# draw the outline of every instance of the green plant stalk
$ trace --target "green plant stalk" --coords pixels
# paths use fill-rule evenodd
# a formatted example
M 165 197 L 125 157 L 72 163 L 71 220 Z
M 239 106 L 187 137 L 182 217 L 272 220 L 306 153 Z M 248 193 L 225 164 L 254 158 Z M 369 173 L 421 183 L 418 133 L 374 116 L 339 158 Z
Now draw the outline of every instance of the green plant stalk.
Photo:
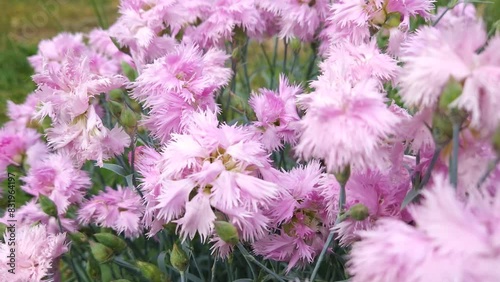
M 270 88 L 272 89 L 274 85 L 274 81 L 276 65 L 277 61 L 278 42 L 279 42 L 277 37 L 276 36 L 274 48 L 273 61 L 271 71 L 271 75 Z
M 249 265 L 251 269 L 254 280 L 256 278 L 255 274 L 252 267 L 251 266 L 250 261 L 254 263 L 258 266 L 263 270 L 274 277 L 277 281 L 281 282 L 285 282 L 286 281 L 281 278 L 281 276 L 277 274 L 255 259 L 244 247 L 241 243 L 238 243 L 237 246 L 240 251 Z
M 460 123 L 456 122 L 453 122 L 452 126 L 453 130 L 452 145 L 452 153 L 450 159 L 449 171 L 450 177 L 450 183 L 456 190 L 458 183 L 458 163 L 459 143 Z

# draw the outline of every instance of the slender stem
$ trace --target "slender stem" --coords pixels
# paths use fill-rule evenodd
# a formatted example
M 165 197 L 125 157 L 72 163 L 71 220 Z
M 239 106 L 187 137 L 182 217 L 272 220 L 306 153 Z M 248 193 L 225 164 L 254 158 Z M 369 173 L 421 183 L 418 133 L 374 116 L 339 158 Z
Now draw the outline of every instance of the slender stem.
M 317 56 L 317 54 L 316 49 L 315 51 L 313 47 L 313 54 L 311 58 L 310 59 L 308 68 L 306 73 L 305 80 L 306 81 L 308 81 L 310 78 L 312 72 L 314 68 L 315 63 Z
M 259 266 L 263 270 L 275 278 L 277 279 L 275 280 L 282 282 L 286 282 L 280 276 L 255 259 L 244 247 L 241 243 L 238 243 L 237 246 L 240 251 L 249 265 L 252 272 L 253 278 L 255 278 L 256 277 L 252 267 L 251 266 L 250 261 L 254 263 Z
M 453 131 L 452 147 L 452 151 L 449 168 L 450 178 L 450 183 L 456 190 L 458 183 L 458 163 L 459 143 L 460 123 L 454 121 L 452 125 Z
M 264 46 L 262 45 L 264 44 L 260 44 L 260 47 L 264 55 L 264 57 L 267 63 L 270 70 L 272 71 L 272 65 L 269 57 L 266 51 Z
M 274 48 L 273 61 L 271 71 L 271 78 L 270 87 L 272 90 L 274 83 L 274 79 L 276 66 L 277 56 L 278 42 L 279 42 L 277 37 L 276 36 Z
M 492 172 L 493 172 L 500 161 L 500 157 L 497 157 L 495 160 L 490 163 L 487 170 L 483 175 L 478 182 L 477 187 L 478 188 L 480 188 L 482 185 L 487 179 Z
M 316 277 L 319 270 L 320 265 L 322 261 L 323 260 L 328 248 L 330 245 L 333 239 L 335 232 L 333 231 L 331 231 L 328 236 L 326 241 L 319 256 L 310 278 L 309 280 L 312 282 L 313 282 Z
M 245 80 L 247 87 L 248 93 L 250 96 L 251 89 L 250 80 L 248 70 L 248 50 L 249 40 L 247 39 L 243 49 L 243 60 L 242 64 Z
M 282 72 L 286 74 L 287 72 L 287 63 L 288 47 L 288 43 L 285 38 L 284 41 L 284 56 L 282 70 L 283 68 Z
M 340 183 L 339 200 L 339 205 L 338 203 L 339 211 L 340 212 L 342 212 L 344 210 L 344 206 L 346 201 L 346 196 L 345 183 Z
M 215 272 L 216 268 L 217 258 L 216 259 L 215 257 L 214 262 L 211 269 L 211 277 L 210 282 L 214 282 L 215 276 Z
M 181 282 L 186 282 L 185 273 L 186 272 L 182 271 L 180 273 Z
M 295 68 L 297 60 L 299 56 L 299 52 L 295 51 L 294 50 L 294 54 L 291 68 L 290 73 L 292 73 L 293 76 L 293 72 Z
M 447 6 L 441 15 L 439 15 L 439 16 L 436 20 L 432 25 L 432 26 L 436 26 L 443 17 L 450 9 L 451 8 Z
M 430 179 L 431 173 L 435 165 L 436 164 L 442 149 L 443 148 L 436 148 L 432 157 L 431 161 L 424 177 L 417 188 L 419 190 L 423 188 L 427 183 Z

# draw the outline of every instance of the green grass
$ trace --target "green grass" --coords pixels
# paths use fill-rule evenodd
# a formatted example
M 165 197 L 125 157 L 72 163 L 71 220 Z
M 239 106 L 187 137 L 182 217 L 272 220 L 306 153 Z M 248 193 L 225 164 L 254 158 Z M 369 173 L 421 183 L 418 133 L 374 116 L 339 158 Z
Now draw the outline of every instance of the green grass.
M 112 22 L 116 19 L 118 0 L 19 0 L 15 1 L 0 1 L 0 7 L 2 14 L 0 21 L 0 125 L 6 121 L 6 101 L 11 100 L 17 103 L 24 101 L 25 97 L 36 88 L 31 79 L 33 72 L 27 60 L 28 56 L 35 54 L 40 40 L 50 38 L 63 31 L 74 32 L 85 32 L 99 26 Z

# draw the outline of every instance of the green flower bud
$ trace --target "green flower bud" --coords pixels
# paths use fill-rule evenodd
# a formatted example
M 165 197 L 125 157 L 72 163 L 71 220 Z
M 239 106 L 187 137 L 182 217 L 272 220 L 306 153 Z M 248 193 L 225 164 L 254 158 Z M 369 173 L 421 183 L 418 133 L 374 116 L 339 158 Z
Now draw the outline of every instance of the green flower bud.
M 364 205 L 360 203 L 354 205 L 349 209 L 348 213 L 351 218 L 357 221 L 361 221 L 365 219 L 369 216 L 369 212 L 368 208 Z
M 225 242 L 234 245 L 238 243 L 239 241 L 239 237 L 238 232 L 235 226 L 232 224 L 228 222 L 224 221 L 216 221 L 214 222 L 215 226 L 215 230 L 218 236 Z
M 387 14 L 387 17 L 384 26 L 388 28 L 394 28 L 399 26 L 401 22 L 401 14 L 398 12 L 394 12 Z
M 138 75 L 136 70 L 129 65 L 128 63 L 122 62 L 121 66 L 122 68 L 122 70 L 126 77 L 131 81 L 135 81 Z
M 347 165 L 342 171 L 335 173 L 334 174 L 336 178 L 339 183 L 340 184 L 345 186 L 347 182 L 350 177 L 351 171 L 350 169 L 350 165 Z
M 127 246 L 126 242 L 121 238 L 110 233 L 96 233 L 98 234 L 94 234 L 94 236 L 100 244 L 101 243 L 110 248 L 116 253 L 118 253 L 124 250 Z
M 142 112 L 142 108 L 140 104 L 136 101 L 131 99 L 129 103 L 132 110 L 136 113 L 140 114 Z
M 123 94 L 121 89 L 114 89 L 109 92 L 109 97 L 111 101 L 122 102 L 123 102 Z
M 239 47 L 235 47 L 232 52 L 232 56 L 231 54 L 232 59 L 237 60 L 239 60 L 241 58 L 242 54 L 241 49 Z
M 101 278 L 101 269 L 99 265 L 99 264 L 94 257 L 90 256 L 89 255 L 86 267 L 86 270 L 90 277 L 93 281 L 99 281 Z
M 179 246 L 177 242 L 173 244 L 173 248 L 170 255 L 170 261 L 173 267 L 179 271 L 180 272 L 184 272 L 187 268 L 189 263 L 189 259 L 185 251 Z
M 493 147 L 497 155 L 500 156 L 500 128 L 499 126 L 494 134 L 492 139 Z
M 76 232 L 70 233 L 69 236 L 72 241 L 78 244 L 83 244 L 88 242 L 88 238 L 84 233 L 77 231 Z
M 148 281 L 157 282 L 161 282 L 162 278 L 162 274 L 158 267 L 155 265 L 150 263 L 139 261 L 136 262 L 136 263 L 142 274 Z
M 131 128 L 135 127 L 137 123 L 137 119 L 135 114 L 132 110 L 127 107 L 125 107 L 121 113 L 120 118 L 120 125 L 121 123 L 124 127 Z
M 448 82 L 443 91 L 440 97 L 439 104 L 439 108 L 444 111 L 446 111 L 449 109 L 449 105 L 454 101 L 462 94 L 463 88 L 461 84 L 456 80 L 452 77 L 451 77 Z
M 44 195 L 39 194 L 39 199 L 38 199 L 42 209 L 46 214 L 53 217 L 57 217 L 58 213 L 57 212 L 57 208 L 54 202 L 50 199 Z
M 298 39 L 296 38 L 292 38 L 290 42 L 290 46 L 293 52 L 298 53 L 296 52 L 300 52 L 302 46 L 302 42 Z
M 432 124 L 432 132 L 433 138 L 437 146 L 442 148 L 442 147 L 446 146 L 451 139 L 453 135 L 452 123 L 448 116 L 439 111 L 434 113 Z
M 120 116 L 123 110 L 124 106 L 120 102 L 112 101 L 112 100 L 108 102 L 109 108 L 111 112 L 114 116 Z
M 100 263 L 105 263 L 110 261 L 113 257 L 113 250 L 106 246 L 100 243 L 96 243 L 92 241 L 90 241 L 91 252 L 96 261 Z

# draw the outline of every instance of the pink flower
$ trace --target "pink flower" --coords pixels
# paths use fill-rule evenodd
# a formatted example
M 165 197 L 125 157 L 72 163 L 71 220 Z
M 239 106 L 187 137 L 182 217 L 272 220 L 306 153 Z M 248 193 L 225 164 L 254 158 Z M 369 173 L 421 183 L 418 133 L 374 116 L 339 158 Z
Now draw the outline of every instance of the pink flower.
M 296 147 L 297 154 L 306 159 L 314 158 L 324 159 L 329 172 L 337 172 L 349 165 L 359 169 L 377 166 L 383 158 L 377 151 L 382 141 L 393 132 L 395 125 L 399 122 L 399 118 L 387 108 L 383 94 L 378 89 L 379 82 L 371 79 L 353 83 L 333 77 L 324 78 L 320 77 L 318 81 L 313 82 L 312 85 L 315 89 L 314 93 L 301 95 L 298 102 L 304 105 L 306 112 L 300 123 L 302 131 L 299 142 Z M 334 71 L 342 73 L 342 68 Z
M 276 182 L 282 187 L 279 196 L 272 203 L 267 210 L 268 216 L 272 219 L 271 226 L 277 231 L 267 235 L 253 243 L 254 252 L 269 259 L 288 262 L 287 272 L 298 264 L 305 265 L 312 262 L 320 252 L 326 240 L 331 225 L 326 212 L 325 200 L 319 193 L 320 178 L 322 173 L 318 162 L 313 162 L 306 166 L 296 168 L 286 173 L 281 173 Z
M 132 84 L 133 90 L 132 97 L 144 103 L 145 108 L 150 108 L 150 114 L 145 118 L 144 123 L 152 132 L 154 136 L 165 142 L 170 139 L 170 133 L 182 132 L 191 115 L 199 109 L 216 111 L 215 96 L 215 91 L 228 83 L 232 72 L 223 66 L 227 56 L 220 51 L 212 49 L 203 54 L 199 48 L 191 45 L 179 45 L 174 51 L 146 66 L 136 81 Z
M 38 98 L 35 93 L 30 93 L 26 98 L 23 104 L 16 104 L 11 101 L 7 101 L 7 115 L 12 123 L 17 127 L 28 127 L 33 120 L 34 122 L 34 116 L 36 112 L 36 107 L 38 103 Z
M 261 38 L 266 31 L 266 26 L 261 12 L 257 9 L 255 0 L 212 0 L 207 10 L 200 16 L 201 22 L 198 26 L 191 26 L 186 29 L 185 37 L 187 35 L 189 41 L 197 43 L 203 48 L 218 47 L 223 47 L 224 41 L 231 41 L 237 29 L 240 29 L 253 38 Z
M 84 43 L 82 34 L 62 33 L 49 40 L 42 40 L 38 46 L 38 53 L 28 58 L 28 60 L 37 73 L 41 73 L 46 69 L 58 69 L 63 63 L 67 55 L 70 54 L 73 56 L 79 56 L 87 52 L 87 48 Z
M 22 165 L 26 152 L 32 147 L 40 143 L 40 135 L 33 129 L 20 127 L 12 122 L 7 122 L 4 127 L 0 128 L 0 180 L 7 178 L 7 167 L 10 165 L 14 165 L 18 166 Z
M 328 0 L 278 0 L 266 0 L 264 1 L 259 1 L 259 5 L 265 9 L 273 13 L 279 19 L 278 23 L 281 29 L 279 35 L 281 38 L 290 39 L 290 38 L 297 37 L 304 41 L 313 41 L 316 32 L 324 21 L 328 10 Z
M 64 214 L 70 204 L 77 204 L 81 202 L 86 192 L 90 188 L 91 184 L 90 179 L 86 173 L 73 167 L 72 160 L 67 157 L 60 154 L 52 154 L 44 159 L 40 160 L 31 166 L 26 176 L 20 179 L 25 183 L 21 188 L 26 192 L 35 196 L 44 195 L 50 198 L 56 205 L 59 212 Z
M 89 200 L 83 203 L 78 212 L 78 219 L 81 224 L 86 225 L 94 223 L 100 226 L 111 228 L 119 234 L 123 232 L 125 237 L 133 239 L 138 237 L 142 232 L 142 226 L 140 223 L 144 208 L 141 202 L 141 197 L 134 191 L 130 188 L 123 188 L 119 185 L 115 191 L 112 187 L 107 187 L 97 195 L 93 197 Z
M 11 238 L 8 233 L 4 233 L 4 243 L 0 243 L 0 280 L 5 281 L 21 282 L 28 281 L 49 281 L 54 274 L 54 271 L 58 271 L 57 258 L 61 257 L 64 253 L 68 251 L 68 244 L 65 242 L 66 238 L 66 233 L 54 234 L 47 232 L 46 225 L 39 224 L 34 226 L 24 225 L 17 225 L 15 231 L 15 276 L 8 270 L 13 268 L 9 266 L 11 252 L 13 245 L 9 244 Z
M 172 139 L 166 144 L 155 166 L 149 165 L 146 159 L 142 158 L 141 171 L 145 172 L 142 185 L 148 209 L 145 214 L 154 214 L 154 220 L 149 224 L 151 236 L 162 228 L 155 222 L 162 223 L 175 222 L 182 239 L 193 238 L 197 233 L 204 242 L 209 237 L 213 236 L 214 223 L 216 219 L 215 210 L 219 211 L 225 215 L 226 219 L 237 227 L 243 240 L 252 241 L 263 234 L 268 222 L 267 218 L 261 215 L 262 209 L 277 195 L 277 185 L 259 178 L 259 171 L 270 168 L 269 159 L 261 143 L 254 139 L 254 133 L 248 128 L 224 125 L 219 125 L 215 113 L 209 112 L 201 112 L 193 114 L 183 134 L 172 134 Z M 159 157 L 153 153 L 154 158 Z
M 254 93 L 250 99 L 249 103 L 256 114 L 257 121 L 253 123 L 259 131 L 262 131 L 262 141 L 268 151 L 273 151 L 283 146 L 283 142 L 294 144 L 296 140 L 296 123 L 299 119 L 297 112 L 295 101 L 296 96 L 301 93 L 300 87 L 290 85 L 286 77 L 281 75 L 278 93 L 267 89 L 260 89 L 258 94 Z
M 500 274 L 495 266 L 500 263 L 499 246 L 499 239 L 500 228 L 498 224 L 500 216 L 500 194 L 493 195 L 476 190 L 472 192 L 465 203 L 458 200 L 454 190 L 443 176 L 435 176 L 434 181 L 434 188 L 424 191 L 425 200 L 422 205 L 411 207 L 411 213 L 415 221 L 416 228 L 394 220 L 383 220 L 377 229 L 361 233 L 362 240 L 353 245 L 349 269 L 354 276 L 352 281 L 496 281 L 500 278 Z

